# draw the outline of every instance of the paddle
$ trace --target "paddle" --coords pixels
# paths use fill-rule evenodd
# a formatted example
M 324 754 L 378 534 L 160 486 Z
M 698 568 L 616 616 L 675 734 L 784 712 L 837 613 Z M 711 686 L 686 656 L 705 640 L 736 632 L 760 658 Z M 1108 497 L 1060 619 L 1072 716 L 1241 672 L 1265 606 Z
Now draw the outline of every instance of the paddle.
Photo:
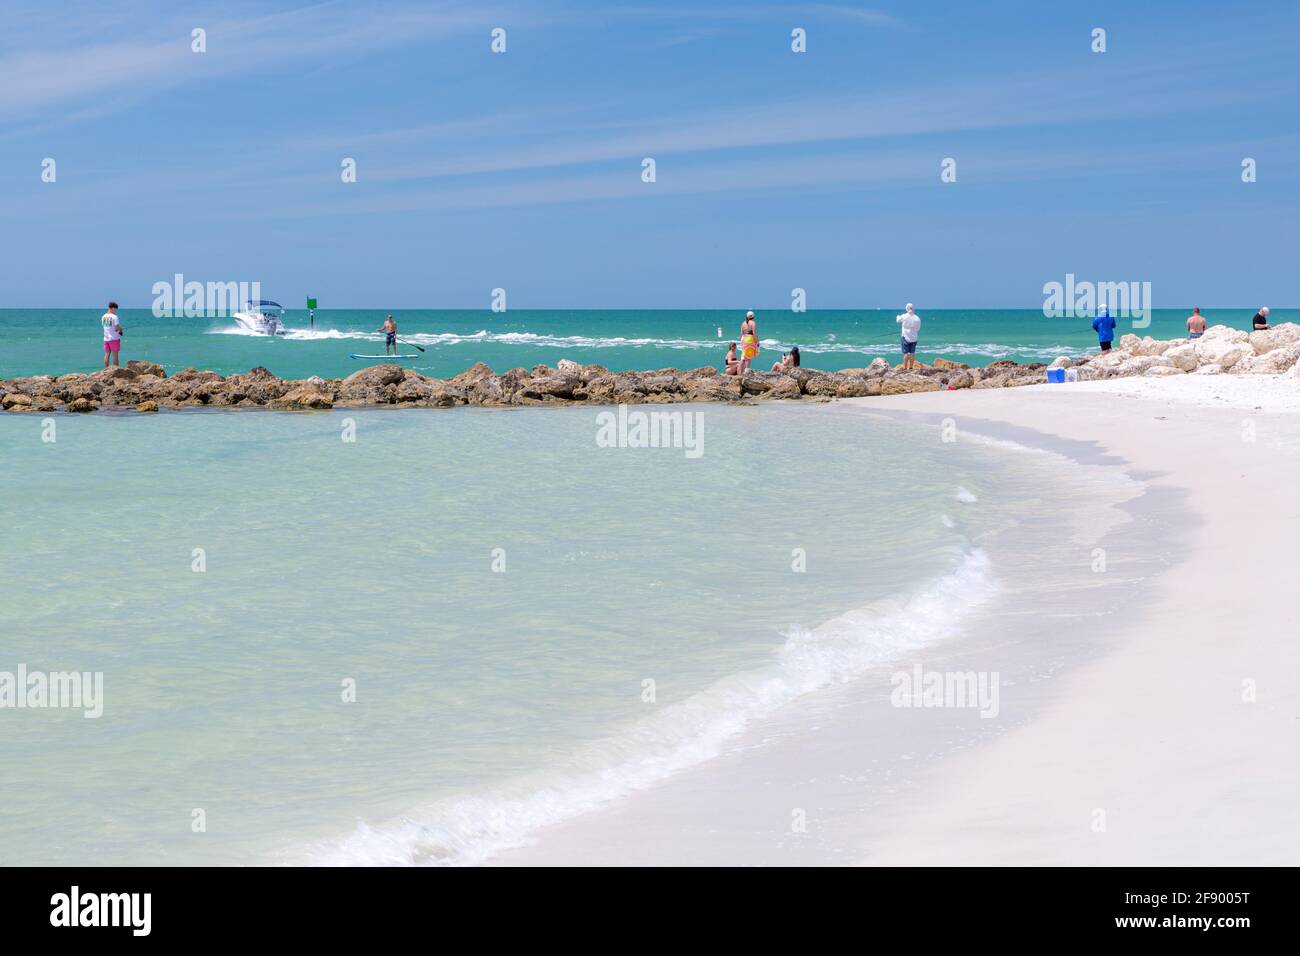
M 400 344 L 416 348 L 416 349 L 422 353 L 426 351 L 423 347 L 406 341 L 405 340 L 397 339 Z

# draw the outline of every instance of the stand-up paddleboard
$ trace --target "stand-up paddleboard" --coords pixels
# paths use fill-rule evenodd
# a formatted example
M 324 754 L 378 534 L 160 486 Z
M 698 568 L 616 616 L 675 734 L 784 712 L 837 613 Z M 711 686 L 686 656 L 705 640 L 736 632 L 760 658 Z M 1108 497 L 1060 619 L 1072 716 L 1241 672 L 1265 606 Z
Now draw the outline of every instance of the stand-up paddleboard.
M 379 360 L 398 361 L 414 359 L 420 357 L 416 354 L 404 355 L 369 355 L 353 353 L 349 356 L 355 360 L 361 360 L 365 361 L 372 360 Z

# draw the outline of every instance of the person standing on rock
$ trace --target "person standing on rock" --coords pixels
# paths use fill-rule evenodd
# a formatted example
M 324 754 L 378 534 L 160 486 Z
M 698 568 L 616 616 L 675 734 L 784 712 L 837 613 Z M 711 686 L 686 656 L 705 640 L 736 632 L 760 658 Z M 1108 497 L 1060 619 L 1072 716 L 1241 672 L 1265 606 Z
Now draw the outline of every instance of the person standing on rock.
M 1200 338 L 1204 333 L 1206 329 L 1206 320 L 1201 314 L 1199 308 L 1196 307 L 1186 323 L 1190 340 L 1194 340 Z
M 103 332 L 104 369 L 108 369 L 111 356 L 113 367 L 119 367 L 119 359 L 122 334 L 124 330 L 117 316 L 118 303 L 110 302 L 108 306 L 108 310 L 101 318 L 101 324 Z
M 1255 315 L 1252 320 L 1252 331 L 1268 330 L 1270 326 L 1268 322 L 1269 307 L 1262 307 Z
M 1114 318 L 1110 316 L 1106 305 L 1102 305 L 1098 315 L 1092 324 L 1092 328 L 1097 332 L 1100 350 L 1104 352 L 1111 350 L 1113 342 L 1116 323 Z
M 901 327 L 901 350 L 903 357 L 902 367 L 904 371 L 909 371 L 915 367 L 916 361 L 915 356 L 921 325 L 921 318 L 915 314 L 913 303 L 906 303 L 905 312 L 896 316 L 896 321 Z
M 748 311 L 745 319 L 742 323 L 741 332 L 741 358 L 740 373 L 743 374 L 748 371 L 753 361 L 758 356 L 759 348 L 754 312 Z
M 385 355 L 397 354 L 397 343 L 396 336 L 398 332 L 398 327 L 390 313 L 381 327 L 375 331 L 381 331 L 386 333 Z

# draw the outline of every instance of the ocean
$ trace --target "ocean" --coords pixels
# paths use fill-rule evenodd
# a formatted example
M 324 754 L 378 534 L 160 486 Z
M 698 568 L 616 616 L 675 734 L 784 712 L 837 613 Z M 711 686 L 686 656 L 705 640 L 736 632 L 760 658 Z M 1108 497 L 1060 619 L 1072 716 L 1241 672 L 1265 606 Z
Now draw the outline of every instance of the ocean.
M 737 339 L 742 310 L 608 311 L 513 311 L 395 310 L 402 340 L 425 348 L 400 350 L 419 357 L 406 364 L 429 377 L 450 377 L 481 361 L 497 371 L 555 363 L 562 358 L 624 370 L 721 365 L 728 340 Z M 290 310 L 284 318 L 291 333 L 278 339 L 242 332 L 227 318 L 155 318 L 149 310 L 125 309 L 119 313 L 127 332 L 121 356 L 159 363 L 171 373 L 190 366 L 230 374 L 262 365 L 281 378 L 344 377 L 362 366 L 350 353 L 383 354 L 383 310 L 318 310 L 312 329 L 306 312 Z M 1061 355 L 1076 357 L 1097 348 L 1088 319 L 1046 318 L 1040 310 L 920 310 L 923 320 L 919 354 L 923 362 L 938 356 L 980 367 L 999 359 L 1046 363 Z M 865 366 L 877 355 L 898 360 L 898 309 L 794 312 L 756 310 L 762 349 L 758 368 L 775 360 L 792 345 L 800 346 L 803 365 L 828 370 Z M 0 309 L 0 378 L 94 370 L 102 365 L 101 307 L 78 310 Z M 1124 319 L 1117 330 L 1170 338 L 1184 336 L 1188 309 L 1155 310 L 1148 327 L 1137 329 Z M 1255 308 L 1205 310 L 1209 322 L 1247 328 Z M 1272 322 L 1300 321 L 1300 310 L 1273 309 Z
M 804 698 L 962 634 L 963 620 L 1009 584 L 997 542 L 1014 534 L 1016 556 L 1047 592 L 1039 551 L 1061 537 L 1065 471 L 992 443 L 945 441 L 939 427 L 866 416 L 848 407 L 788 403 L 761 407 L 674 406 L 679 414 L 699 414 L 700 456 L 675 448 L 599 447 L 597 408 L 334 411 L 308 415 L 205 410 L 149 416 L 0 416 L 0 672 L 102 674 L 102 715 L 90 720 L 77 708 L 0 708 L 0 845 L 9 864 L 268 863 L 475 863 L 725 752 L 738 734 Z

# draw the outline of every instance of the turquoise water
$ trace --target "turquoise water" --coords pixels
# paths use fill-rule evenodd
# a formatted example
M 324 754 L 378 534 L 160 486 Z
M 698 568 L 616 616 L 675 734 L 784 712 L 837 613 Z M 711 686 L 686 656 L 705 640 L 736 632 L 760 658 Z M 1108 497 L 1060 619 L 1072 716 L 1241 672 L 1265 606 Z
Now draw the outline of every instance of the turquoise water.
M 277 414 L 203 411 L 157 416 L 55 417 L 0 415 L 0 670 L 103 672 L 103 716 L 90 720 L 74 709 L 0 709 L 0 844 L 6 863 L 466 862 L 717 753 L 738 730 L 808 691 L 850 678 L 906 649 L 959 634 L 962 612 L 994 588 L 997 573 L 977 544 L 1002 529 L 1052 520 L 1059 503 L 1003 450 L 940 442 L 937 429 L 869 418 L 836 406 L 676 407 L 703 416 L 703 455 L 689 459 L 681 449 L 598 448 L 596 410 L 582 408 Z
M 737 337 L 742 311 L 460 311 L 400 310 L 394 313 L 405 340 L 426 348 L 410 365 L 426 375 L 447 378 L 481 361 L 500 371 L 542 363 L 554 366 L 561 357 L 616 369 L 688 368 L 721 363 L 729 339 Z M 240 333 L 229 319 L 155 318 L 148 309 L 120 312 L 126 330 L 123 357 L 154 361 L 175 372 L 190 365 L 229 374 L 260 365 L 285 378 L 348 375 L 361 366 L 350 353 L 383 353 L 382 310 L 319 310 L 312 330 L 305 311 L 290 311 L 285 318 L 292 334 L 281 340 Z M 922 310 L 921 358 L 940 356 L 978 366 L 999 359 L 1048 362 L 1059 355 L 1079 355 L 1097 347 L 1089 320 L 1046 318 L 1036 310 Z M 759 311 L 757 317 L 764 361 L 775 360 L 791 345 L 799 345 L 805 365 L 829 370 L 863 366 L 876 356 L 896 357 L 898 332 L 895 309 L 871 311 Z M 102 364 L 100 308 L 80 310 L 0 310 L 0 378 L 94 370 Z M 1188 309 L 1156 310 L 1149 328 L 1133 330 L 1123 320 L 1118 330 L 1169 338 L 1183 336 Z M 1206 310 L 1208 321 L 1247 329 L 1254 308 Z M 1300 310 L 1273 309 L 1272 322 L 1300 321 Z

